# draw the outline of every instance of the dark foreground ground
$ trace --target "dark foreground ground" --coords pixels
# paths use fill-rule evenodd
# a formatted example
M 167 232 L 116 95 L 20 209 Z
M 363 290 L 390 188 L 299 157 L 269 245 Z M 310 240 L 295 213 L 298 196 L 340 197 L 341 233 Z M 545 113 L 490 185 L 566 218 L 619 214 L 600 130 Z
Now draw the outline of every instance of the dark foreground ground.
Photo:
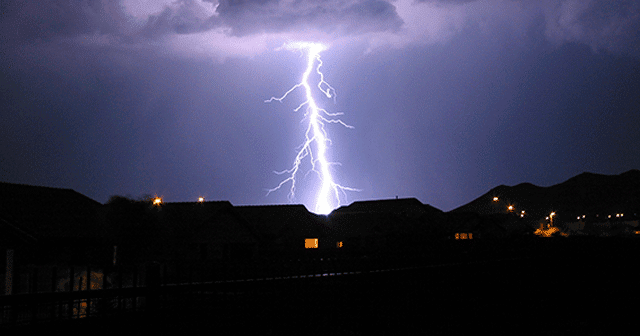
M 560 248 L 550 246 L 526 259 L 463 263 L 398 271 L 322 278 L 274 281 L 233 293 L 201 294 L 173 308 L 143 315 L 106 319 L 96 319 L 16 328 L 3 333 L 35 334 L 45 332 L 50 334 L 127 335 L 224 335 L 231 334 L 280 335 L 437 335 L 480 333 L 503 335 L 612 335 L 635 334 L 640 315 L 638 277 L 637 246 L 640 241 L 618 243 L 590 244 Z

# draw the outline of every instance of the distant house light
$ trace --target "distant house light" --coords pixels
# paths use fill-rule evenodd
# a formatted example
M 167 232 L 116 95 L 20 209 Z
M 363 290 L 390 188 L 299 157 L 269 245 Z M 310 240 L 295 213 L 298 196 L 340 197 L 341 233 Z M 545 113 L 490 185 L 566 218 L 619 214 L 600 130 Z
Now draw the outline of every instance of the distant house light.
M 611 218 L 611 215 L 608 215 L 608 218 Z
M 162 198 L 158 197 L 155 197 L 153 200 L 153 205 L 158 205 L 162 204 Z
M 585 218 L 585 215 L 582 215 L 582 218 Z
M 316 238 L 307 238 L 309 239 L 305 239 L 305 248 L 309 249 L 310 248 L 318 248 L 318 239 Z
M 338 241 L 336 244 L 337 249 L 338 248 L 342 248 L 343 247 L 343 243 L 342 241 Z
M 468 233 L 468 239 L 473 239 L 472 233 Z
M 508 208 L 509 211 L 513 211 L 514 210 L 514 206 L 513 205 L 509 205 Z
M 199 203 L 203 203 L 205 201 L 204 197 L 198 197 L 198 201 Z
M 493 201 L 496 202 L 500 199 L 497 197 L 493 197 Z

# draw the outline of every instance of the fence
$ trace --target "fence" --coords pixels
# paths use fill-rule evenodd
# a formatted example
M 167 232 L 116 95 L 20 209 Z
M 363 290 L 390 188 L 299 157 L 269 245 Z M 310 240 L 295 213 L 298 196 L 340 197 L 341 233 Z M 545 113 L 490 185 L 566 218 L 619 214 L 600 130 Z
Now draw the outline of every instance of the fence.
M 12 295 L 0 295 L 0 325 L 19 325 L 68 319 L 80 319 L 97 316 L 119 315 L 167 308 L 193 300 L 223 298 L 225 293 L 250 292 L 257 293 L 276 284 L 305 286 L 314 281 L 339 281 L 346 276 L 429 265 L 452 263 L 464 261 L 478 261 L 484 256 L 491 259 L 504 257 L 504 248 L 492 248 L 486 247 L 473 250 L 448 249 L 436 254 L 418 255 L 393 258 L 335 257 L 269 259 L 238 262 L 206 260 L 192 261 L 177 260 L 143 265 L 120 265 L 116 267 L 82 266 L 34 266 L 15 269 Z M 513 249 L 507 249 L 510 258 L 519 255 L 536 255 L 533 250 L 548 250 L 548 246 L 537 247 L 531 250 L 515 243 Z
M 359 274 L 369 267 L 369 261 L 356 258 L 300 258 L 285 260 L 265 260 L 240 263 L 205 261 L 170 261 L 158 263 L 112 267 L 84 266 L 35 266 L 16 268 L 13 275 L 12 294 L 0 296 L 0 325 L 19 325 L 68 319 L 80 319 L 90 317 L 139 312 L 151 309 L 162 309 L 186 298 L 193 298 L 193 294 L 244 291 L 253 283 L 266 282 L 285 279 L 300 279 Z

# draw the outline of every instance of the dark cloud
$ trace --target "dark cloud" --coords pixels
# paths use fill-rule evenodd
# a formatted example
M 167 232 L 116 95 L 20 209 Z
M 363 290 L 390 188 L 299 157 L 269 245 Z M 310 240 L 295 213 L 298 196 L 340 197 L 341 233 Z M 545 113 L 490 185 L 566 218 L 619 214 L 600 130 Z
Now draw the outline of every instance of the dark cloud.
M 477 1 L 479 0 L 414 0 L 417 2 L 440 3 L 438 4 L 461 4 L 473 2 Z
M 314 29 L 328 33 L 333 33 L 344 35 L 382 31 L 396 31 L 403 23 L 392 4 L 382 0 L 360 0 L 350 1 L 328 0 L 321 1 L 309 0 L 303 0 L 288 2 L 277 0 L 255 0 L 251 1 L 221 0 L 216 10 L 216 14 L 208 18 L 199 17 L 194 9 L 199 5 L 192 1 L 183 1 L 178 8 L 168 8 L 160 15 L 150 19 L 147 29 L 152 32 L 165 32 L 167 27 L 177 33 L 186 33 L 205 30 L 217 27 L 228 28 L 228 34 L 236 36 L 242 36 L 265 32 L 275 33 Z
M 122 27 L 126 22 L 126 16 L 117 2 L 110 1 L 90 0 L 79 1 L 75 0 L 46 0 L 44 1 L 4 1 L 0 4 L 2 13 L 0 21 L 0 30 L 2 31 L 3 39 L 6 43 L 12 43 L 34 40 L 48 40 L 52 38 L 74 36 L 85 34 L 114 34 L 120 31 Z
M 463 5 L 474 6 L 472 12 L 478 9 L 484 9 L 496 16 L 504 15 L 504 5 L 510 3 L 520 3 L 523 11 L 531 13 L 540 12 L 544 18 L 546 25 L 546 36 L 552 41 L 560 43 L 571 42 L 578 42 L 588 45 L 595 51 L 605 50 L 610 52 L 640 56 L 640 3 L 636 0 L 621 0 L 617 1 L 603 0 L 550 0 L 533 2 L 524 0 L 492 1 L 468 0 L 416 0 L 417 3 L 432 3 L 441 6 L 458 6 Z M 527 24 L 527 20 L 515 17 L 511 19 L 522 24 Z M 485 20 L 485 18 L 473 18 L 470 12 L 470 20 L 476 19 Z
M 143 30 L 142 34 L 147 37 L 151 37 L 175 33 L 180 34 L 189 34 L 209 30 L 217 25 L 216 21 L 206 13 L 198 2 L 193 0 L 176 1 L 175 6 L 167 7 L 159 14 L 150 16 Z
M 544 9 L 547 26 L 547 34 L 550 39 L 560 42 L 570 41 L 583 43 L 595 50 L 606 50 L 617 53 L 640 55 L 640 2 L 629 0 L 615 1 L 599 0 L 587 1 L 563 0 L 561 1 L 548 1 Z

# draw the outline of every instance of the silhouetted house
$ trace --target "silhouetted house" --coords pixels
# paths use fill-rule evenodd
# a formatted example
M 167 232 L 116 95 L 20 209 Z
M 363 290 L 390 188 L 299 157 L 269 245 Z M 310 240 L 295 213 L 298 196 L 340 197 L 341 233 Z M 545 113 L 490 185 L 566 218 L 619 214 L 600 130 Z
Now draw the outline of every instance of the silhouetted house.
M 257 236 L 249 223 L 237 213 L 229 201 L 206 202 L 162 203 L 155 204 L 150 201 L 135 201 L 122 198 L 111 199 L 107 206 L 106 219 L 110 228 L 113 245 L 117 246 L 117 260 L 126 263 L 138 263 L 154 261 L 179 260 L 185 261 L 206 260 L 248 260 L 255 256 L 258 243 Z
M 163 253 L 172 259 L 227 260 L 250 260 L 256 256 L 258 245 L 258 237 L 252 225 L 236 211 L 229 201 L 217 201 L 219 202 L 167 203 L 157 207 L 160 213 L 160 223 L 169 234 L 167 238 L 167 246 L 173 247 L 170 253 Z
M 31 248 L 30 259 L 24 261 L 32 263 L 71 262 L 75 260 L 104 256 L 101 250 L 104 246 L 103 237 L 105 230 L 100 219 L 102 208 L 101 204 L 71 189 L 64 189 L 24 185 L 0 182 L 0 225 L 8 236 L 2 239 L 4 247 L 22 245 L 26 241 Z
M 377 240 L 379 245 L 383 245 L 393 250 L 410 248 L 414 250 L 421 249 L 435 241 L 443 238 L 445 234 L 446 216 L 441 210 L 425 204 L 414 198 L 405 198 L 403 199 L 392 199 L 355 202 L 348 206 L 338 208 L 330 214 L 330 218 L 338 218 L 343 215 L 350 215 L 349 223 L 372 223 L 366 228 L 358 229 L 366 234 L 374 233 L 370 239 Z M 340 225 L 332 225 L 332 228 L 339 229 Z M 385 242 L 381 244 L 378 234 Z M 347 222 L 342 218 L 338 220 Z M 347 224 L 353 227 L 355 224 Z M 359 220 L 358 216 L 363 216 Z
M 450 213 L 448 219 L 448 231 L 447 238 L 453 240 L 487 240 L 504 238 L 508 236 L 508 231 L 505 227 L 504 221 L 508 219 L 501 215 L 484 216 L 474 213 Z
M 375 255 L 379 256 L 390 255 L 408 251 L 423 243 L 418 238 L 416 234 L 420 225 L 419 221 L 415 218 L 404 218 L 391 213 L 382 212 L 378 213 L 358 212 L 353 213 L 347 212 L 335 212 L 329 215 L 329 225 L 333 232 L 336 245 L 345 250 L 356 254 Z
M 332 248 L 331 239 L 331 233 L 326 224 L 324 217 L 310 213 L 303 205 L 269 205 L 267 206 L 236 206 L 235 210 L 252 225 L 260 239 L 260 252 L 266 256 L 291 252 L 295 253 L 305 251 L 305 247 L 321 249 Z
M 372 200 L 370 201 L 358 201 L 346 206 L 341 207 L 333 211 L 332 214 L 343 213 L 384 213 L 393 214 L 402 218 L 419 218 L 425 215 L 434 215 L 443 212 L 428 205 L 424 204 L 415 198 L 402 198 L 400 199 Z

